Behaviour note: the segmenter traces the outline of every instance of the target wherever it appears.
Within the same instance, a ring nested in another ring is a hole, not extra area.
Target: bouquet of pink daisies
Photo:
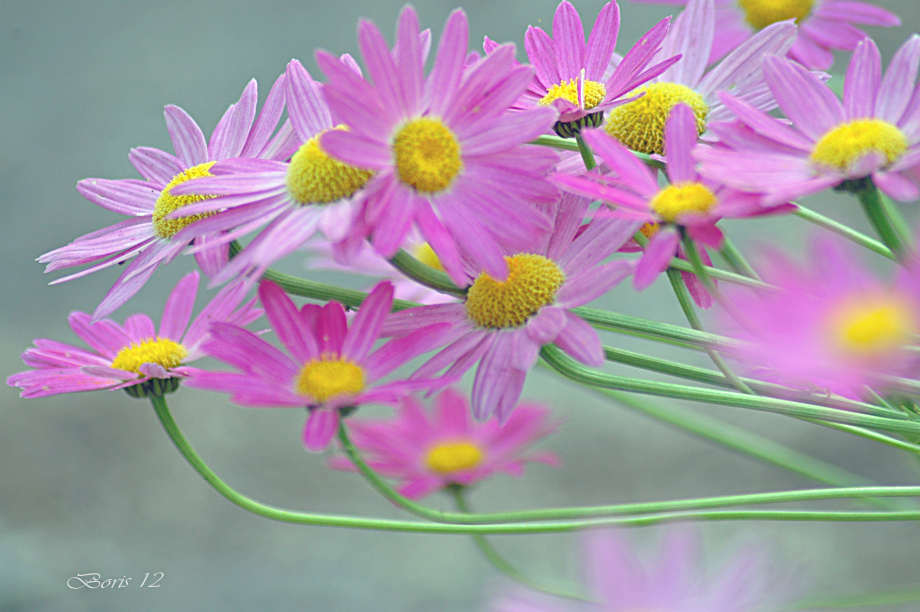
[[[139,146],[128,155],[140,178],[81,180],[80,195],[124,219],[40,256],[48,271],[80,268],[54,284],[123,265],[112,287],[88,313],[72,312],[67,321],[80,342],[38,338],[21,356],[28,369],[7,379],[26,398],[118,389],[151,403],[167,434],[194,470],[230,502],[261,517],[305,525],[467,535],[509,583],[490,607],[505,612],[569,610],[746,612],[812,607],[791,570],[776,570],[761,550],[746,551],[713,574],[698,555],[699,536],[686,527],[669,529],[654,564],[633,552],[622,531],[628,527],[707,521],[920,521],[920,485],[888,486],[767,438],[743,421],[754,410],[884,444],[915,458],[920,454],[920,242],[905,215],[920,198],[920,35],[912,33],[887,62],[862,26],[899,26],[898,17],[871,3],[839,0],[688,0],[635,41],[620,38],[621,7],[613,0],[590,16],[563,0],[552,15],[536,15],[520,49],[487,38],[474,48],[465,11],[454,10],[436,36],[409,5],[398,14],[393,45],[370,20],[357,24],[358,57],[317,49],[314,75],[295,58],[276,79],[260,109],[254,80],[208,136],[184,110],[168,105],[164,114],[173,152]],[[549,452],[544,440],[567,427],[557,408],[528,398],[526,382],[535,377],[583,387],[609,400],[611,410],[637,410],[717,444],[795,473],[822,486],[728,496],[511,507],[476,513],[470,500],[483,480],[564,466],[567,452]],[[171,414],[168,401],[183,401],[183,388],[216,391],[238,406],[303,411],[300,444],[344,478],[360,479],[409,516],[399,519],[292,511],[265,504],[232,488],[201,459]],[[540,575],[496,550],[489,536],[600,529],[585,537],[584,580],[574,583]],[[112,320],[161,266],[192,254],[201,270],[183,277],[167,297],[159,326],[144,312]],[[660,300],[645,289],[666,283],[680,324],[627,314],[617,306],[620,296]],[[813,225],[806,247],[795,254],[768,235],[763,219],[782,215]],[[864,218],[862,230],[802,206],[801,198],[829,190]],[[682,400],[731,407],[741,415],[731,424],[675,405]],[[277,271],[277,262],[308,256],[307,270],[299,277]],[[341,286],[310,278],[321,267],[343,276]],[[214,295],[196,314],[195,301],[201,280]],[[836,50],[850,52],[846,68],[829,75]],[[345,274],[374,278],[359,291]],[[760,244],[731,240],[758,231]],[[647,351],[623,349],[626,336]],[[439,493],[454,507],[432,505]]]

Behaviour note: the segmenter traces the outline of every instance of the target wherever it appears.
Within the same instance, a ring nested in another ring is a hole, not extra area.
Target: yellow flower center
[[[674,222],[677,217],[686,212],[706,213],[717,204],[717,198],[704,184],[694,182],[676,183],[660,191],[649,203],[650,207],[663,221]]]
[[[558,99],[564,99],[577,106],[579,105],[577,83],[578,79],[572,79],[567,82],[563,80],[560,84],[551,86],[546,95],[537,103],[542,106],[547,106]],[[583,88],[584,96],[584,110],[590,110],[602,102],[606,95],[606,90],[603,84],[585,79]]]
[[[157,236],[164,239],[170,238],[186,226],[196,221],[211,215],[215,213],[206,213],[173,219],[165,218],[169,213],[193,203],[213,198],[215,196],[203,195],[187,195],[175,196],[171,194],[171,188],[177,185],[193,179],[213,176],[208,172],[215,162],[207,162],[187,169],[174,176],[161,192],[155,204],[152,220],[154,231]]]
[[[916,320],[908,305],[893,296],[872,296],[855,299],[844,305],[831,314],[830,325],[832,336],[837,346],[846,353],[859,357],[881,357],[907,343],[916,329]]]
[[[309,397],[321,403],[331,398],[342,395],[355,395],[361,392],[365,387],[365,374],[361,367],[340,357],[323,354],[319,359],[313,359],[305,364],[296,380],[295,387],[298,393]]]
[[[660,225],[658,222],[650,221],[643,224],[639,231],[645,238],[650,239],[654,235],[660,230]]]
[[[483,460],[484,452],[476,444],[466,441],[437,444],[428,451],[426,462],[428,468],[442,475],[476,467]]]
[[[291,159],[286,178],[286,185],[292,197],[300,204],[324,204],[337,201],[350,196],[365,185],[374,173],[368,170],[359,169],[332,158],[320,146],[319,139],[325,131],[316,135],[301,146]],[[332,129],[347,130],[343,124]]]
[[[479,327],[498,328],[508,328],[520,326],[531,316],[554,301],[556,292],[565,281],[565,275],[556,263],[542,256],[534,254],[519,254],[511,257],[505,256],[509,269],[509,275],[504,282],[494,280],[486,273],[480,274],[468,291],[466,305],[467,314]]]
[[[811,161],[818,164],[844,170],[868,153],[877,152],[885,156],[890,165],[908,150],[907,136],[896,126],[878,119],[860,119],[839,125],[824,135],[816,144],[811,156]]]
[[[671,111],[678,103],[683,102],[692,108],[696,119],[698,134],[705,132],[709,108],[702,96],[686,86],[674,83],[653,83],[636,88],[630,95],[646,92],[644,96],[634,101],[617,107],[611,110],[605,126],[606,132],[632,150],[648,154],[664,154],[664,128]]]
[[[812,9],[814,0],[738,0],[738,4],[744,13],[746,21],[755,29],[762,29],[774,23],[794,18],[798,23],[809,15]]]
[[[435,193],[446,189],[461,170],[462,164],[460,145],[454,133],[437,118],[422,117],[408,122],[396,135],[393,144],[397,172],[401,181],[421,192]]]
[[[416,259],[432,268],[443,272],[444,269],[440,259],[433,249],[427,242],[423,242],[414,249],[414,255]]]
[[[168,370],[179,366],[188,353],[184,346],[167,338],[147,338],[139,343],[133,343],[119,350],[111,365],[112,368],[133,372],[141,375],[140,368],[144,363],[155,363]]]

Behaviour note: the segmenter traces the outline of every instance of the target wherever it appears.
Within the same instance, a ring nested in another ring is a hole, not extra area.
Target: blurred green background
[[[483,609],[489,595],[504,584],[465,537],[386,534],[276,524],[242,511],[213,492],[173,449],[148,404],[114,391],[24,401],[4,386],[0,403],[0,611],[308,610],[339,611],[463,611]],[[65,321],[70,310],[91,311],[118,275],[114,269],[50,288],[36,256],[122,219],[83,200],[73,187],[82,177],[134,178],[127,151],[141,145],[171,150],[162,115],[164,104],[178,104],[192,115],[207,134],[253,76],[259,80],[261,99],[292,57],[300,58],[315,77],[314,48],[356,53],[355,28],[360,15],[372,19],[390,34],[403,1],[329,2],[4,2],[0,3],[0,178],[3,220],[0,372],[5,377],[24,368],[18,356],[38,336],[76,342]],[[524,480],[500,478],[479,487],[471,501],[480,510],[655,500],[808,487],[813,483],[704,442],[620,406],[609,404],[542,371],[529,378],[524,396],[551,403],[567,422],[544,446],[562,456],[562,469],[533,466]],[[353,475],[328,471],[322,457],[306,454],[299,441],[303,411],[241,409],[215,394],[184,390],[169,398],[177,421],[211,467],[240,491],[270,504],[301,510],[394,517],[400,514]],[[813,596],[920,586],[920,524],[721,523],[702,526],[710,569],[743,544],[763,546],[782,569],[795,573]],[[889,448],[790,419],[731,408],[693,407],[752,429],[885,484],[917,483],[919,465]],[[474,49],[485,36],[518,44],[520,60],[525,27],[540,21],[548,29],[556,5],[552,0],[466,3]],[[578,538],[574,536],[496,537],[495,544],[529,574],[551,579],[577,576]],[[683,323],[665,281],[638,295],[623,285],[605,299],[606,306],[634,314]],[[811,229],[793,219],[772,219],[725,225],[748,252],[755,241],[777,240],[798,249]],[[169,289],[194,263],[182,257],[157,275],[115,318],[146,311],[157,320]],[[886,59],[920,23],[918,0],[881,0],[877,3],[899,13],[906,25],[892,30],[871,29]],[[622,3],[621,52],[672,8]],[[132,577],[132,588],[115,591],[71,591],[66,579],[87,571],[113,578]],[[811,199],[812,206],[862,227],[852,200],[832,195]],[[417,2],[422,23],[437,35],[455,2]],[[604,341],[674,357],[670,350],[611,336]],[[576,1],[585,22],[590,25],[602,2]],[[145,573],[164,572],[159,589],[135,588]],[[630,532],[646,548],[661,536],[658,528]],[[288,270],[306,273],[300,257],[284,262]],[[885,610],[916,610],[917,603]]]

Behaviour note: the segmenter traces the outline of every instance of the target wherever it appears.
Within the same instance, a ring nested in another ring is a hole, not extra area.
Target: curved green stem
[[[865,248],[890,259],[896,260],[897,258],[890,248],[884,244],[849,227],[805,207],[801,205],[797,205],[797,209],[793,214],[803,219],[839,235]]]
[[[736,272],[752,279],[760,280],[759,276],[740,251],[735,246],[728,236],[725,236],[720,253],[728,264]],[[710,275],[714,277],[710,271]]]
[[[195,470],[219,493],[231,502],[248,511],[263,517],[288,523],[401,532],[453,534],[523,534],[556,533],[603,526],[642,526],[670,522],[701,520],[740,520],[831,521],[839,522],[920,520],[920,511],[865,512],[845,511],[816,511],[708,510],[665,512],[649,515],[644,514],[572,521],[493,524],[435,524],[406,521],[296,512],[268,506],[238,493],[214,474],[189,444],[172,418],[164,397],[152,396],[151,401],[166,432],[180,452]],[[808,499],[856,498],[867,496],[899,497],[920,495],[920,487],[879,487],[843,490],[778,493],[782,499],[775,501],[794,501]],[[714,503],[715,498],[709,500],[690,500],[689,504]],[[664,502],[656,505],[665,508],[682,502]],[[632,504],[632,511],[639,512],[640,504]],[[749,499],[747,503],[763,503]],[[583,511],[588,509],[577,508],[570,510]],[[489,515],[477,515],[481,518]]]
[[[593,170],[597,165],[593,152],[584,141],[583,137],[579,134],[575,136],[576,143],[584,164],[587,170]]]
[[[388,261],[399,271],[419,283],[443,293],[462,298],[466,296],[466,290],[456,286],[447,274],[423,263],[402,249],[401,249]]]
[[[879,191],[871,181],[867,181],[866,185],[855,193],[867,217],[878,233],[883,242],[898,259],[903,258],[910,250],[910,239],[902,235],[895,226],[889,216],[889,212],[884,205]]]

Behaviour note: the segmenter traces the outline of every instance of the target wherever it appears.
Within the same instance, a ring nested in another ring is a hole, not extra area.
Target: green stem
[[[910,243],[904,241],[891,221],[881,199],[879,190],[869,181],[865,187],[855,192],[856,197],[858,198],[867,217],[880,236],[883,242],[899,260],[908,252]]]
[[[914,251],[914,235],[911,227],[903,216],[900,209],[893,200],[876,188],[880,199],[882,208],[886,216],[890,221],[895,231],[900,238],[903,245],[910,251]]]
[[[882,487],[802,491],[777,494],[759,494],[719,499],[700,500],[619,506],[620,513],[630,515],[611,518],[599,518],[575,521],[493,524],[434,524],[406,521],[296,512],[265,505],[237,492],[215,475],[189,444],[174,421],[163,397],[150,397],[156,413],[166,432],[180,452],[195,470],[219,493],[231,502],[248,511],[263,517],[287,523],[402,532],[456,534],[531,534],[568,532],[586,528],[617,525],[622,526],[642,526],[662,523],[698,520],[760,520],[853,522],[860,521],[895,521],[920,520],[920,511],[894,511],[890,512],[723,510],[677,511],[644,516],[648,507],[676,507],[681,504],[705,508],[714,504],[741,502],[748,504],[807,500],[872,497],[903,497],[920,495],[920,487]],[[576,508],[567,510],[584,513],[588,508]],[[470,515],[458,514],[469,520]],[[477,515],[480,519],[490,515]]]
[[[620,333],[624,333],[659,341],[663,341],[687,348],[699,349],[713,345],[729,345],[733,344],[732,340],[723,336],[684,327],[613,312],[584,307],[578,307],[570,310],[596,328]]]
[[[797,205],[797,208],[794,214],[799,217],[821,227],[839,235],[865,248],[890,259],[898,259],[889,248],[880,242],[847,226],[809,209],[801,205]]]
[[[483,556],[498,570],[513,580],[527,587],[553,596],[579,600],[587,600],[585,597],[567,589],[560,589],[544,585],[528,577],[516,568],[501,555],[482,534],[472,534],[471,537]],[[450,488],[459,511],[466,514],[472,514],[464,496],[464,488],[458,485]]]
[[[467,291],[456,286],[447,274],[423,263],[402,249],[401,249],[388,261],[398,270],[415,281],[442,293],[461,298],[465,297]]]
[[[715,300],[721,301],[721,296],[719,291],[709,274],[694,241],[689,235],[682,231],[681,233],[684,252],[693,269],[695,274],[705,288]]]
[[[751,279],[757,279],[761,278],[729,238],[725,236],[720,253],[728,264],[739,274],[745,275]]]
[[[806,420],[827,421],[893,433],[916,435],[920,432],[920,423],[907,420],[867,415],[782,399],[757,396],[734,392],[609,375],[582,366],[553,345],[546,345],[541,350],[541,356],[559,373],[570,379],[583,384],[636,393],[771,412]]]
[[[866,593],[834,598],[821,599],[817,598],[803,600],[791,605],[787,610],[838,610],[848,608],[857,608],[873,606],[883,606],[916,601],[920,599],[920,590],[916,589],[902,591],[894,591],[878,593]]]
[[[680,275],[676,270],[668,269],[667,275],[681,307],[691,327],[698,331],[703,331],[702,325],[696,314],[694,305],[687,289]],[[704,349],[718,369],[722,372],[735,388],[744,393],[754,394],[753,392],[733,371],[718,352],[709,346],[704,347]]]
[[[584,164],[587,170],[593,170],[597,165],[594,155],[590,148],[584,141],[583,137],[580,134],[575,136],[575,139]]]
[[[544,146],[558,149],[578,152],[580,150],[578,144],[569,139],[563,138],[556,136],[544,135],[529,143],[533,145]]]

